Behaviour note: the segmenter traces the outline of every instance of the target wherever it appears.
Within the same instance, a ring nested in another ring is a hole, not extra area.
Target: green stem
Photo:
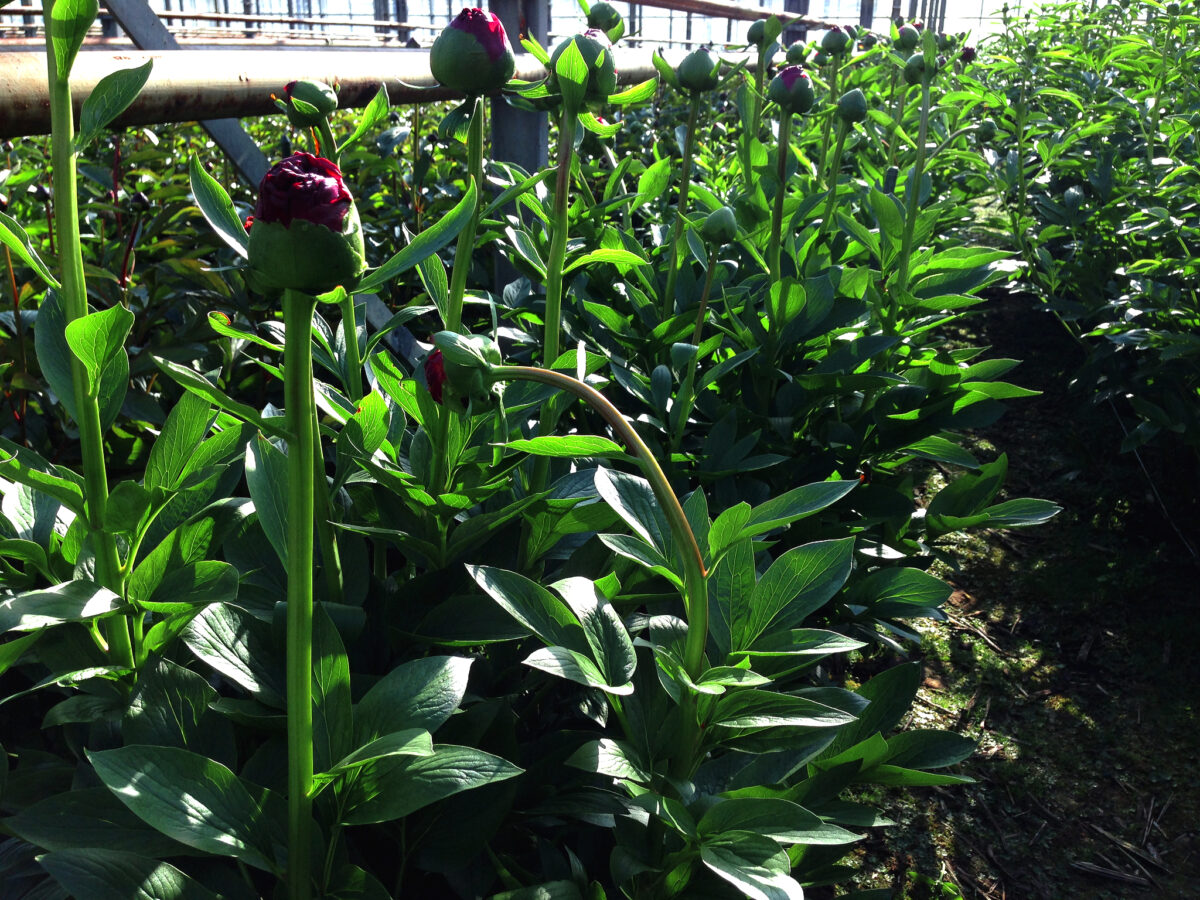
[[[337,148],[337,143],[333,135],[327,118],[322,118],[318,127],[321,155],[335,164],[339,166],[339,159],[340,155]]]
[[[361,401],[364,395],[363,385],[361,348],[358,340],[354,294],[348,293],[338,304],[341,313],[346,356],[346,387],[349,399],[356,405]]]
[[[483,137],[484,123],[483,104],[481,98],[475,97],[468,128],[468,155],[469,173],[475,184],[477,192],[477,199],[470,221],[458,237],[444,322],[445,331],[461,332],[462,313],[467,277],[471,266],[480,214],[483,207]]]
[[[898,144],[897,133],[902,127],[908,92],[908,85],[906,81],[901,87],[897,100],[892,124],[889,129],[888,154],[886,168],[890,168],[896,164]],[[892,77],[895,81],[895,72]]]
[[[560,354],[560,339],[563,284],[562,270],[564,265],[568,231],[569,195],[570,174],[574,155],[574,138],[577,122],[576,111],[568,108],[564,103],[560,127],[550,253],[547,268],[547,286],[543,346],[543,363],[548,367],[552,366]]]
[[[675,542],[681,549],[684,571],[683,601],[688,623],[688,630],[685,648],[685,667],[693,680],[702,674],[704,648],[708,633],[707,573],[697,541],[680,503],[660,465],[636,431],[604,396],[586,384],[564,373],[539,368],[518,366],[493,366],[490,373],[492,381],[527,380],[559,388],[585,401],[604,419],[635,457],[643,474],[649,482],[657,500],[666,517]]]
[[[314,438],[315,405],[313,393],[310,331],[316,300],[307,295],[290,289],[284,292],[283,303],[286,330],[285,355],[285,402],[290,434],[296,435],[288,450],[288,554],[286,652],[289,841],[287,882],[289,900],[308,900],[311,896],[311,869],[313,753],[312,689],[313,549],[315,447]]]
[[[931,92],[931,78],[927,75],[922,82],[922,99],[916,157],[905,187],[906,213],[894,295],[887,305],[885,327],[885,333],[894,334],[899,305],[903,295],[907,290],[913,244],[919,210],[919,198],[925,163]]]
[[[693,93],[690,100],[686,133],[683,151],[681,176],[669,260],[667,282],[662,301],[662,315],[664,320],[669,319],[676,309],[675,294],[679,264],[679,251],[684,230],[686,209],[688,204],[696,129],[702,95],[698,93]]]
[[[845,142],[849,129],[849,123],[844,120],[839,120],[835,150],[827,176],[826,183],[828,194],[824,211],[822,217],[821,231],[826,234],[830,229],[837,191],[838,181]]]
[[[786,195],[786,184],[787,164],[791,151],[790,145],[793,117],[793,113],[781,110],[777,158],[777,180],[767,252],[767,260],[771,281],[776,282],[780,279],[781,259],[781,238],[784,202]]]
[[[827,150],[832,124],[832,119],[836,112],[839,97],[838,86],[841,56],[836,54],[831,61],[831,71],[829,93],[830,114],[826,116],[822,128],[822,136],[819,151],[818,170],[823,172],[827,158]]]
[[[313,474],[315,514],[314,518],[317,537],[320,548],[328,601],[339,604],[343,602],[343,581],[339,551],[335,540],[331,523],[332,517],[332,503],[324,469],[324,462],[319,451],[320,445],[320,431],[315,413],[312,421],[314,456],[314,469]]]
[[[80,238],[73,114],[68,72],[58,72],[51,36],[50,3],[43,6],[46,36],[48,79],[50,92],[55,229],[57,233],[64,318],[68,324],[87,315],[87,296]],[[89,532],[96,552],[96,575],[101,585],[124,596],[124,583],[115,537],[105,529],[108,489],[98,397],[98,386],[89,386],[86,367],[72,352],[70,362],[79,430]],[[128,619],[122,615],[107,619],[104,625],[109,650],[115,664],[134,668],[135,660]]]
[[[679,406],[678,416],[673,415],[674,425],[671,432],[670,449],[672,456],[681,445],[688,419],[695,404],[694,380],[698,364],[699,348],[712,287],[717,266],[718,248],[713,247],[709,254],[705,280],[690,343],[697,348],[697,353],[690,360],[675,403]]]

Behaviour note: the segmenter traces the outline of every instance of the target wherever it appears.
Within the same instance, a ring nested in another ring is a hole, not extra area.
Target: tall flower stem
[[[908,83],[902,83],[896,99],[892,122],[888,129],[888,144],[887,169],[896,164],[898,140],[897,133],[902,127],[908,91]],[[897,93],[895,89],[899,71],[897,67],[893,72],[893,95]]]
[[[676,307],[675,294],[679,265],[679,252],[683,234],[689,197],[695,139],[700,105],[702,98],[701,93],[693,93],[690,99],[686,133],[683,150],[679,192],[669,260],[666,286],[662,300],[662,316],[664,320],[670,318]]]
[[[605,421],[636,458],[639,467],[651,486],[657,500],[667,519],[674,541],[679,548],[684,570],[683,602],[688,624],[684,663],[688,673],[694,680],[702,674],[704,649],[708,634],[707,572],[699,546],[681,505],[659,463],[636,431],[611,402],[590,386],[564,373],[534,367],[512,366],[492,366],[489,376],[493,382],[524,380],[548,385],[567,392],[589,404]]]
[[[348,291],[338,304],[341,314],[346,357],[346,387],[349,401],[357,405],[364,396],[362,355],[358,337],[354,295]]]
[[[781,236],[784,201],[786,197],[786,187],[787,165],[791,150],[790,144],[794,113],[781,109],[778,141],[777,164],[777,184],[772,213],[771,227],[768,241],[767,260],[771,282],[779,281],[781,266]]]
[[[286,665],[289,841],[287,882],[289,900],[308,900],[311,896],[311,868],[313,753],[312,685],[313,555],[315,444],[315,406],[313,393],[310,331],[316,300],[291,288],[283,293],[283,305],[287,339],[285,345],[285,403],[290,433],[295,436],[288,449],[288,489]]]
[[[705,280],[690,343],[697,348],[697,354],[692,356],[681,384],[679,393],[675,401],[679,408],[678,413],[672,410],[672,425],[670,437],[670,449],[673,454],[681,445],[688,419],[695,404],[695,375],[698,363],[699,348],[718,261],[718,249],[714,246],[709,253]]]
[[[563,290],[563,271],[568,233],[569,193],[570,177],[574,156],[574,137],[577,125],[577,112],[564,104],[560,124],[550,252],[547,267],[546,301],[543,343],[543,362],[548,367],[552,366],[560,354],[560,339]]]
[[[898,263],[898,274],[895,293],[888,304],[885,313],[884,330],[886,334],[894,334],[901,299],[907,290],[914,237],[919,213],[921,184],[923,180],[931,99],[931,75],[926,75],[922,80],[922,103],[920,114],[919,129],[915,160],[905,185],[906,210],[901,251]]]
[[[475,184],[478,198],[469,223],[459,234],[454,261],[444,322],[445,330],[461,332],[463,302],[467,278],[471,265],[478,225],[483,203],[483,137],[484,123],[483,104],[481,98],[475,96],[468,127],[468,159],[469,173]]]
[[[828,194],[822,218],[821,230],[824,234],[831,230],[832,218],[838,186],[838,181],[845,142],[850,127],[847,121],[840,119],[837,132],[835,149],[826,179],[826,186]]]
[[[819,149],[819,156],[818,169],[823,171],[827,158],[827,152],[833,119],[836,113],[839,97],[838,85],[841,59],[840,55],[834,55],[831,64],[831,72],[829,86],[829,101],[831,108],[831,114],[825,118],[822,130],[822,137]]]
[[[51,35],[50,3],[43,6],[47,48],[47,62],[51,112],[54,210],[61,274],[61,297],[66,324],[87,316],[87,297],[80,236],[73,114],[68,72],[59,72]],[[96,554],[96,576],[102,585],[120,595],[124,595],[124,577],[114,535],[106,530],[108,489],[98,395],[99,385],[90,385],[84,363],[71,352],[70,362],[80,437],[83,475],[85,483],[88,527]],[[104,625],[109,651],[115,664],[134,668],[134,654],[128,619],[122,615],[107,618]]]

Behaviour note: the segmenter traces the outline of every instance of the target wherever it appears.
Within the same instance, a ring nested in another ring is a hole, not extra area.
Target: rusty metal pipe
[[[99,79],[117,69],[139,66],[148,58],[155,60],[152,75],[134,104],[114,123],[113,127],[266,115],[278,112],[270,94],[282,95],[285,82],[307,77],[339,86],[339,105],[345,108],[365,107],[383,82],[394,105],[451,99],[456,95],[436,85],[429,71],[428,50],[250,50],[197,50],[117,53],[89,51],[79,54],[71,77],[76,113]],[[49,133],[50,117],[44,52],[0,52],[0,138]],[[648,49],[615,51],[620,83],[628,85],[656,77]],[[533,82],[545,77],[545,69],[529,54],[518,54],[515,77]],[[668,61],[683,54],[667,52]]]

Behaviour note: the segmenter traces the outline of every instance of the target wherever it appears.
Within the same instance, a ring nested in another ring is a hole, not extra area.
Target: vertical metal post
[[[788,25],[781,36],[781,40],[785,47],[795,43],[807,40],[808,30],[805,25]],[[803,16],[807,16],[810,9],[810,0],[785,0],[783,9],[787,12],[796,13]]]
[[[871,29],[875,15],[875,0],[861,0],[859,20],[860,26],[867,29]]]

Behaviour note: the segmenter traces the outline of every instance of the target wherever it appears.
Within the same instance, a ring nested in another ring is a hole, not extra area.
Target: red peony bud
[[[515,58],[502,24],[496,14],[477,8],[464,8],[436,39],[430,51],[430,69],[435,79],[443,86],[468,95],[480,95],[500,91],[512,76],[515,68]]]
[[[426,359],[424,366],[424,372],[427,386],[433,399],[440,404],[443,397],[443,388],[446,381],[446,375],[443,355],[441,349],[435,349]]]
[[[810,79],[800,66],[792,65],[784,67],[768,86],[768,99],[778,104],[784,112],[800,114],[807,113],[815,101],[815,93]]]
[[[299,152],[281,161],[269,170],[260,185],[260,192],[254,214],[255,221],[278,222],[287,227],[296,218],[322,225],[334,231],[341,231],[344,220],[352,205],[351,195],[345,185],[338,167],[330,161],[305,152]]]

